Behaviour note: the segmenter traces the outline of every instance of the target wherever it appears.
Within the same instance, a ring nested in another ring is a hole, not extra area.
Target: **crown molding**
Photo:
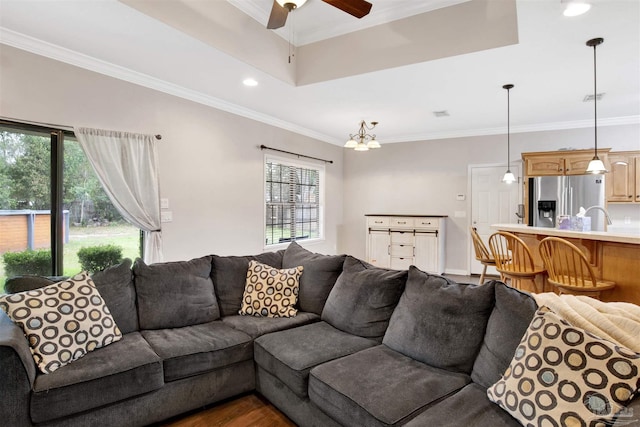
[[[336,145],[342,144],[338,139],[272,116],[196,91],[123,67],[50,43],[4,28],[0,27],[0,43],[91,71],[191,101],[241,116],[302,135]]]
[[[506,130],[503,126],[499,128],[485,128],[426,133],[422,134],[414,134],[395,138],[388,137],[384,139],[384,143],[394,143],[457,138],[478,136],[501,135],[506,134]],[[529,125],[511,126],[510,134],[521,133],[566,130],[584,128],[592,128],[594,123],[592,119],[582,120],[560,122],[555,122]],[[598,119],[598,126],[601,127],[627,125],[640,125],[640,115],[627,116]]]

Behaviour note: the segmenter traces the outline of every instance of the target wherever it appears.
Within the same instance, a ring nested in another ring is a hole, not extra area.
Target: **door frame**
[[[473,244],[468,229],[473,225],[473,206],[472,201],[473,197],[472,188],[472,170],[475,168],[488,168],[503,167],[506,172],[507,166],[505,163],[475,163],[473,164],[468,164],[467,173],[467,193],[470,197],[467,197],[467,212],[469,212],[465,233],[467,240],[467,260],[466,275],[471,275],[471,263],[475,258]],[[513,184],[520,186],[523,185],[523,163],[521,159],[510,162],[510,168],[516,177],[517,181]],[[523,204],[523,186],[518,192],[518,203]]]

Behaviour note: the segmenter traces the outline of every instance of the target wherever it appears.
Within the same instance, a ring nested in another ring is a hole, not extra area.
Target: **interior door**
[[[519,219],[516,215],[521,198],[522,181],[520,171],[520,166],[512,164],[510,168],[518,179],[517,183],[509,184],[502,182],[502,178],[505,172],[505,166],[472,166],[470,171],[471,189],[471,225],[477,228],[478,233],[488,248],[488,238],[495,232],[489,227],[493,224],[500,223],[518,223]],[[469,235],[470,255],[470,274],[480,274],[483,268],[482,264],[476,260],[471,238]],[[487,274],[498,274],[492,266],[487,269]]]

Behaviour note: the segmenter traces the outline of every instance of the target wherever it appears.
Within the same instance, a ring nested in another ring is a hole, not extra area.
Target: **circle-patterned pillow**
[[[277,269],[268,265],[252,260],[249,265],[241,308],[238,314],[265,317],[293,317],[298,313],[294,306],[297,302],[299,287],[299,279],[303,271],[303,266],[286,269]]]
[[[487,390],[488,398],[508,412],[524,426],[568,426],[605,427],[622,410],[639,391],[640,383],[640,354],[598,337],[582,329],[574,327],[547,308],[543,307],[537,311],[517,349],[511,363],[500,380]]]
[[[121,339],[122,335],[107,307],[89,275],[83,272],[67,280],[35,290],[0,296],[0,308],[6,312],[13,322],[20,326],[28,340],[31,352],[38,368],[44,373],[50,373],[96,349]]]

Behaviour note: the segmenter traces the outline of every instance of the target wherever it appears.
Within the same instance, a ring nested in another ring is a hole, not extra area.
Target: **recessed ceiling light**
[[[258,83],[255,79],[251,78],[246,78],[248,79],[243,80],[243,84],[246,86],[253,87],[258,85]]]
[[[573,0],[568,1],[563,1],[562,3],[566,4],[565,11],[564,9],[563,15],[568,17],[572,17],[581,15],[587,12],[591,8],[591,4],[590,4],[585,1]]]

